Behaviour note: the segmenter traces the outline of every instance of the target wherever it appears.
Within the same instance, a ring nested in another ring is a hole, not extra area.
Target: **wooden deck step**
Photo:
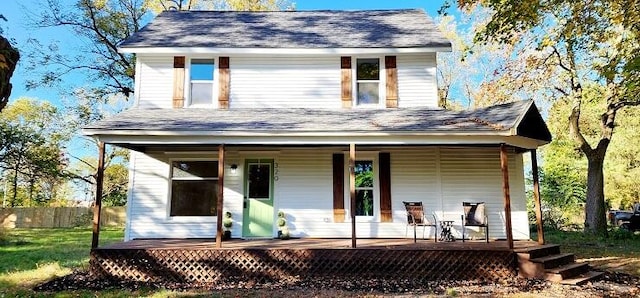
[[[603,272],[593,271],[589,271],[573,278],[563,280],[559,283],[569,285],[582,285],[591,281],[593,281],[598,279],[605,273]]]
[[[546,269],[545,278],[547,280],[555,282],[561,282],[566,279],[575,277],[585,273],[590,270],[590,266],[586,263],[572,263],[549,269]]]
[[[575,258],[574,254],[568,253],[562,253],[560,254],[556,254],[538,258],[530,259],[530,262],[543,264],[544,269],[548,269],[557,267],[574,262]]]
[[[513,250],[518,254],[519,258],[525,260],[539,258],[550,255],[559,254],[561,253],[560,249],[560,245],[554,244],[546,244],[544,245],[536,246],[520,248]]]

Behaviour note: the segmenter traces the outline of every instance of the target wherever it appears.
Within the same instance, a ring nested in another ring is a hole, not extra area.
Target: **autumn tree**
[[[585,231],[600,234],[606,234],[604,183],[604,162],[616,125],[626,125],[617,121],[616,117],[623,108],[640,104],[640,0],[605,0],[583,1],[561,0],[506,0],[502,1],[480,0],[457,0],[459,6],[466,10],[480,5],[491,9],[492,13],[476,32],[476,43],[496,42],[512,45],[514,50],[510,55],[519,59],[522,63],[507,65],[493,79],[492,84],[507,93],[527,92],[533,96],[551,100],[566,99],[571,101],[571,112],[567,115],[571,137],[575,145],[587,158],[587,182],[585,212]],[[585,136],[581,122],[581,107],[585,98],[584,87],[592,84],[604,88],[600,98],[604,106],[598,116],[598,137],[591,141]],[[533,33],[535,39],[522,39],[523,34]]]
[[[493,74],[499,71],[500,67],[511,59],[508,54],[513,49],[508,45],[494,43],[474,44],[474,34],[476,27],[485,17],[488,11],[478,8],[456,16],[449,15],[449,7],[442,7],[436,20],[438,27],[452,44],[452,52],[442,52],[437,54],[437,71],[439,106],[449,109],[456,109],[482,107],[504,102],[507,98],[491,92],[489,82],[493,78]]]

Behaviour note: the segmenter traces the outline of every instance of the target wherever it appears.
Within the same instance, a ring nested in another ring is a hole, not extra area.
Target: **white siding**
[[[436,53],[421,55],[401,55],[397,56],[398,81],[398,94],[399,98],[398,103],[399,107],[415,107],[422,106],[437,107],[438,103],[437,94],[436,71]]]
[[[230,92],[230,108],[277,108],[288,107],[311,108],[341,108],[341,90],[340,61],[339,57],[316,56],[318,57],[230,57],[230,79],[231,83]]]
[[[442,207],[444,219],[456,220],[455,230],[460,233],[462,206],[462,201],[477,202],[486,202],[486,213],[488,217],[490,236],[494,238],[506,238],[502,185],[502,174],[500,164],[499,152],[497,148],[476,149],[464,148],[442,148],[441,153]],[[509,153],[509,177],[511,201],[513,235],[515,239],[529,239],[529,231],[524,190],[524,178],[522,160],[522,154]]]
[[[427,147],[381,150],[391,153],[392,206],[394,223],[357,222],[357,237],[377,237],[396,238],[405,236],[406,218],[402,201],[422,201],[428,214],[435,213],[438,219],[454,220],[455,233],[460,236],[462,201],[486,201],[492,238],[505,238],[502,185],[498,148],[448,148]],[[287,213],[288,224],[293,235],[297,237],[351,237],[348,194],[345,189],[346,223],[333,223],[332,188],[332,154],[342,152],[337,149],[285,149],[269,153],[243,152],[230,147],[226,154],[224,211],[230,211],[233,215],[234,223],[232,233],[235,238],[242,234],[243,168],[244,160],[250,158],[273,158],[278,165],[278,179],[274,183],[274,223],[278,209]],[[129,206],[129,221],[127,225],[127,239],[142,238],[182,238],[215,237],[215,217],[194,220],[187,218],[173,219],[168,217],[169,157],[178,158],[182,156],[161,154],[149,155],[133,152],[130,164],[133,175]],[[509,162],[514,239],[529,239],[525,199],[522,154],[509,153]],[[238,164],[238,170],[234,175],[230,170],[230,164]],[[433,237],[433,229],[427,229],[427,237]],[[188,154],[189,158],[208,156]],[[474,228],[470,228],[471,235],[475,237]],[[210,158],[217,153],[209,153]]]
[[[341,108],[341,77],[339,56],[231,56],[230,61],[230,108],[281,108],[286,107],[309,108]],[[437,106],[437,93],[435,63],[435,53],[420,55],[397,55],[399,107]],[[173,56],[139,56],[137,60],[136,89],[135,94],[139,108],[172,108],[173,72]],[[189,89],[185,87],[185,93]]]
[[[135,92],[139,108],[172,108],[173,86],[173,57],[138,56],[137,63],[138,73],[136,74],[138,81],[136,85],[137,89]]]

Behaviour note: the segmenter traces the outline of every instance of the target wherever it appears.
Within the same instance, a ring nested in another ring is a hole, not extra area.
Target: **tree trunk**
[[[604,154],[592,154],[587,156],[588,160],[587,189],[587,193],[585,209],[585,232],[600,235],[606,235],[607,229],[604,189],[604,173],[603,175]]]
[[[10,80],[16,67],[18,61],[20,57],[19,52],[14,48],[11,45],[7,39],[1,36],[0,37],[0,112],[5,107],[8,102],[9,98],[11,94],[12,86]]]
[[[18,173],[17,168],[15,171],[14,169],[14,174],[12,186],[13,186],[13,192],[11,202],[11,207],[16,207],[17,190],[18,180]]]

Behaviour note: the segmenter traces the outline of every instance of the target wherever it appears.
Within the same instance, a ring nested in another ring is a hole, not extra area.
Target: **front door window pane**
[[[249,177],[248,181],[249,199],[270,199],[270,191],[271,183],[270,179],[271,175],[270,168],[271,164],[248,164],[248,173]]]
[[[373,212],[374,208],[373,204],[374,200],[374,183],[373,160],[355,161],[355,173],[356,179],[355,183],[356,191],[356,207],[355,216],[373,216]]]

